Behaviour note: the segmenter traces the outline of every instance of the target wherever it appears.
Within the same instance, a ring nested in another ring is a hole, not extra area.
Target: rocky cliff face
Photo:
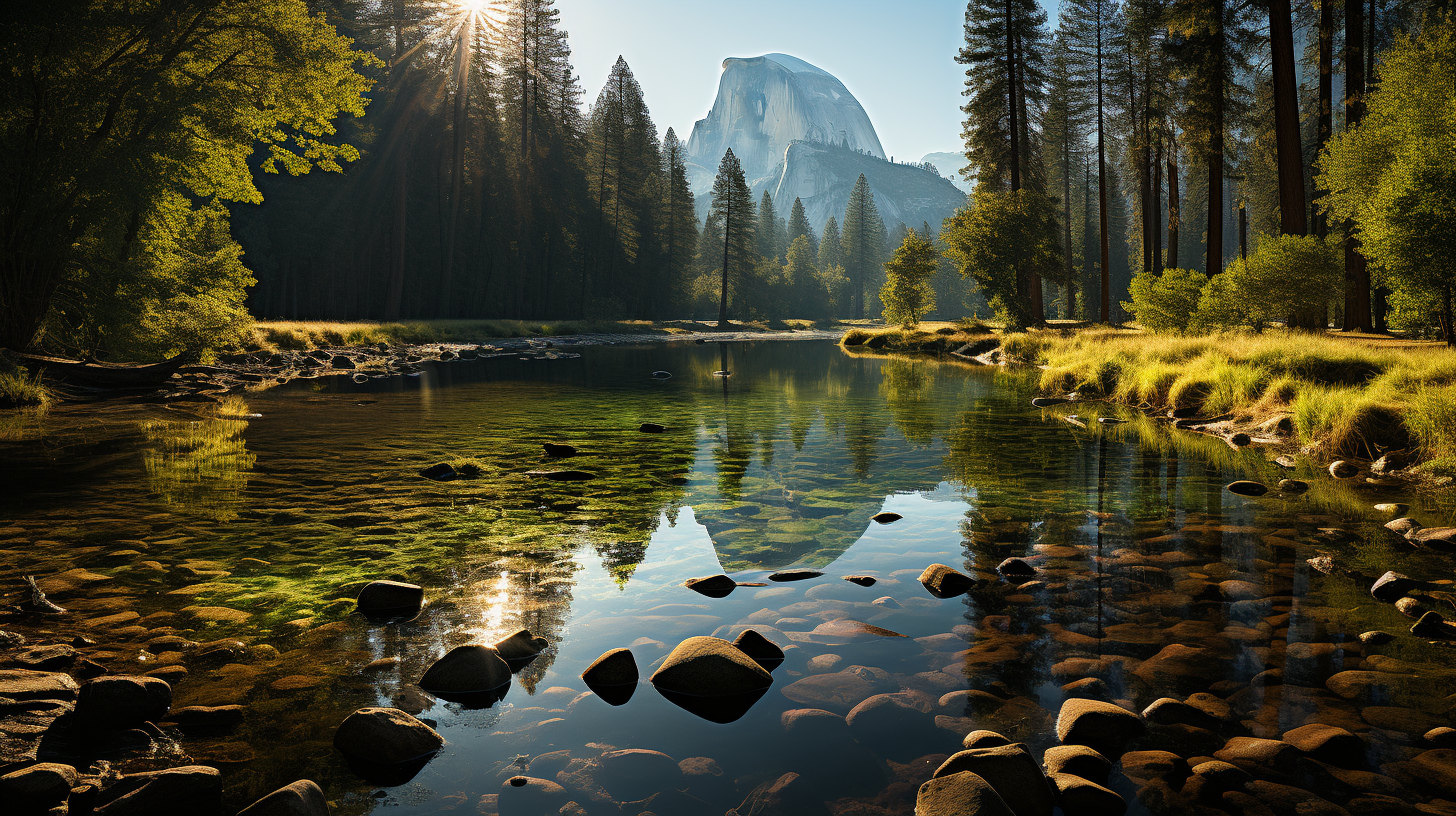
[[[778,176],[771,185],[765,185],[779,210],[786,211],[796,197],[803,202],[809,222],[819,231],[830,216],[842,220],[852,189],[861,173],[865,175],[881,217],[890,229],[899,221],[917,229],[927,221],[937,233],[943,220],[966,202],[966,195],[948,180],[914,165],[893,163],[844,148],[806,142],[795,142],[787,148]]]
[[[827,72],[789,55],[771,54],[755,58],[725,59],[717,96],[708,117],[696,123],[688,144],[688,171],[700,218],[706,215],[711,187],[722,157],[730,147],[738,158],[756,200],[767,189],[781,214],[786,216],[796,196],[802,200],[811,224],[819,231],[831,215],[842,220],[851,190],[860,174],[866,175],[887,228],[901,221],[915,228],[928,221],[934,229],[965,200],[965,195],[946,179],[914,165],[889,163],[867,113],[843,84]]]
[[[708,116],[695,124],[687,149],[690,179],[695,195],[708,192],[724,152],[731,147],[740,162],[750,186],[760,186],[767,177],[774,175],[790,142],[800,140],[842,144],[881,158],[885,155],[869,117],[856,99],[840,81],[823,70],[788,55],[770,54],[754,58],[729,58],[724,61],[717,97]]]

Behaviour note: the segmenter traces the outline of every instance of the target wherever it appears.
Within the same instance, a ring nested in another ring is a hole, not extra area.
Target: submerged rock
[[[1449,623],[1438,613],[1434,611],[1426,611],[1410,629],[1411,633],[1420,637],[1431,639],[1450,640],[1456,640],[1456,627]]]
[[[1357,465],[1343,460],[1338,460],[1331,463],[1328,467],[1328,471],[1333,478],[1340,479],[1348,479],[1358,475],[1359,469]]]
[[[1032,576],[1036,574],[1036,568],[1021,558],[1012,557],[1004,560],[998,565],[997,570],[1002,576],[1019,578]]]
[[[1243,480],[1230,483],[1226,488],[1229,492],[1244,496],[1253,497],[1259,497],[1268,493],[1268,487],[1261,483],[1252,481]]]
[[[949,566],[942,564],[932,564],[925,569],[918,578],[919,582],[935,597],[945,599],[959,596],[964,594],[972,587],[974,582],[971,578]]]
[[[1053,777],[1059,774],[1071,774],[1101,784],[1106,784],[1111,773],[1112,765],[1108,759],[1090,747],[1079,745],[1060,745],[1047,748],[1043,756],[1043,764],[1048,776]]]
[[[1309,487],[1308,483],[1301,480],[1293,479],[1283,479],[1277,484],[1281,492],[1292,494],[1302,494],[1308,491]]]
[[[547,456],[555,458],[565,458],[577,455],[578,451],[574,446],[568,444],[548,443],[543,443],[543,448]]]
[[[499,816],[537,816],[541,814],[567,813],[563,809],[571,799],[569,792],[561,785],[554,781],[524,776],[513,776],[502,785],[497,801]]]
[[[1035,407],[1043,408],[1055,406],[1072,402],[1068,399],[1051,397],[1053,398],[1034,398],[1030,403]]]
[[[211,767],[193,765],[154,771],[130,773],[102,792],[99,804],[93,812],[98,816],[140,816],[147,814],[210,814],[220,812],[222,788],[220,771]]]
[[[639,424],[639,431],[643,433],[654,433],[652,434],[662,433],[666,430],[666,426],[656,423],[647,422]]]
[[[403,764],[429,757],[436,753],[444,743],[443,738],[430,727],[409,714],[394,708],[367,707],[359,709],[348,716],[335,732],[334,744],[342,753],[363,761],[385,765]]]
[[[433,694],[461,695],[476,694],[494,691],[509,684],[511,677],[510,667],[494,647],[475,644],[457,647],[436,661],[422,676],[418,685],[424,690]]]
[[[1410,592],[1420,588],[1420,582],[1414,580],[1403,574],[1392,571],[1387,571],[1371,585],[1370,594],[1376,599],[1389,603],[1393,603],[1404,597]]]
[[[423,469],[418,472],[420,476],[433,481],[452,481],[458,479],[459,475],[453,467],[447,463],[439,463]]]
[[[43,813],[66,800],[79,780],[77,769],[69,765],[56,763],[38,763],[0,776],[0,799],[7,803],[7,807],[17,807],[21,813]]]
[[[239,812],[236,816],[329,816],[330,812],[328,801],[320,787],[312,780],[298,780],[263,797]]]

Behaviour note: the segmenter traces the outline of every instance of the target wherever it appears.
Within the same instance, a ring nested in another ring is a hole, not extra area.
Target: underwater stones
[[[984,779],[995,791],[1016,816],[1050,816],[1055,805],[1055,796],[1041,768],[1023,743],[963,750],[946,759],[934,772],[933,778],[944,777],[964,772],[970,772]]]
[[[175,724],[184,731],[195,730],[226,730],[242,723],[245,717],[245,708],[241,705],[232,704],[215,706],[189,706],[173,709],[167,714],[165,720]]]
[[[1072,401],[1065,398],[1054,398],[1035,398],[1030,402],[1034,407],[1043,408],[1064,404]]]
[[[1359,474],[1359,468],[1354,464],[1344,460],[1339,460],[1331,462],[1327,469],[1331,476],[1337,479],[1349,479]]]
[[[1057,804],[1063,813],[1079,816],[1121,816],[1127,811],[1127,805],[1123,797],[1101,784],[1077,775],[1062,773],[1048,775],[1056,794]]]
[[[1250,497],[1259,497],[1268,493],[1268,487],[1262,483],[1245,480],[1238,480],[1227,485],[1226,489],[1230,492],[1238,495]]]
[[[899,686],[886,671],[860,666],[851,666],[841,671],[805,677],[786,686],[782,692],[786,698],[802,705],[829,710],[838,713],[847,713],[862,701],[876,694],[898,691]]]
[[[873,638],[907,638],[907,636],[891,630],[871,624],[846,618],[837,618],[814,627],[813,634],[826,638],[854,640],[861,640]]]
[[[899,520],[903,518],[902,514],[887,511],[878,513],[871,517],[871,520],[879,524],[888,524]]]
[[[646,433],[657,434],[665,432],[666,428],[665,426],[657,423],[645,422],[639,425],[639,432]]]
[[[597,658],[582,674],[582,678],[589,688],[605,701],[612,705],[622,705],[631,697],[639,680],[639,671],[634,657],[628,649],[618,648],[607,651]]]
[[[920,575],[918,580],[933,596],[943,599],[952,598],[965,594],[972,586],[974,582],[971,578],[949,566],[939,563],[928,566]]]
[[[1278,487],[1281,492],[1291,494],[1302,494],[1308,491],[1309,487],[1308,483],[1304,481],[1295,479],[1283,479],[1278,482]]]
[[[1383,525],[1384,528],[1403,537],[1408,537],[1421,529],[1421,525],[1413,519],[1406,517],[1391,520]]]
[[[523,661],[534,657],[550,645],[544,637],[534,636],[528,629],[521,629],[516,632],[498,641],[493,646],[502,659],[508,662]]]
[[[1451,640],[1456,640],[1456,627],[1449,623],[1438,613],[1434,611],[1426,611],[1411,628],[1410,632],[1417,636],[1430,639]]]
[[[1002,576],[1018,578],[1030,577],[1036,574],[1036,568],[1021,558],[1012,557],[1004,560],[998,565],[997,570]]]
[[[534,816],[560,813],[571,799],[570,793],[561,785],[550,780],[521,776],[513,776],[503,783],[497,801],[499,816]]]
[[[874,695],[858,703],[845,718],[851,732],[862,744],[875,746],[878,753],[896,753],[896,749],[910,748],[911,756],[919,756],[926,744],[934,744],[937,736],[935,720],[930,702],[918,693],[900,692]]]
[[[298,780],[270,793],[240,811],[237,816],[329,816],[330,812],[328,801],[320,787],[312,780]]]
[[[1312,723],[1288,731],[1283,735],[1282,740],[1311,758],[1343,768],[1356,768],[1363,764],[1365,744],[1362,739],[1344,728],[1320,723]]]
[[[1189,693],[1194,690],[1206,687],[1206,678],[1216,676],[1221,668],[1219,655],[1213,650],[1177,643],[1167,645],[1155,655],[1145,660],[1134,669],[1133,674],[1153,689],[1177,690],[1181,693]]]
[[[1414,619],[1420,618],[1428,611],[1421,599],[1414,597],[1404,597],[1396,600],[1394,605],[1396,610],[1402,614]]]
[[[736,582],[730,577],[724,574],[719,575],[691,578],[684,581],[684,586],[707,597],[716,598],[724,597],[731,593],[737,586]]]
[[[844,580],[862,587],[869,587],[874,586],[877,582],[876,577],[865,575],[852,575],[850,576],[845,576]]]
[[[1100,784],[1106,784],[1111,772],[1112,766],[1110,761],[1090,747],[1079,745],[1060,745],[1047,748],[1043,756],[1043,764],[1048,777],[1054,777],[1059,774],[1070,774]]]
[[[543,443],[543,448],[547,457],[558,458],[567,458],[577,455],[578,451],[574,446],[568,444],[550,443]]]
[[[1250,765],[1288,773],[1293,770],[1302,752],[1297,747],[1289,743],[1277,740],[1253,737],[1232,737],[1221,750],[1214,752],[1213,757],[1248,769]]]
[[[217,813],[221,808],[221,773],[215,768],[197,765],[154,771],[129,773],[102,793],[102,802],[94,810],[95,816],[149,816],[153,814],[172,814],[186,816]]]
[[[342,753],[353,758],[378,765],[397,765],[428,758],[437,752],[444,743],[443,738],[430,727],[409,714],[394,708],[367,707],[356,710],[341,723],[335,733],[334,744]]]
[[[361,589],[356,601],[358,610],[366,616],[410,616],[417,613],[423,605],[424,595],[423,588],[417,585],[389,580],[371,581]]]
[[[1110,759],[1121,757],[1132,743],[1146,732],[1146,724],[1139,716],[1110,703],[1089,699],[1067,699],[1061,706],[1056,723],[1056,735],[1063,744],[1088,746]]]
[[[921,785],[917,792],[915,810],[916,816],[1018,816],[1001,797],[990,783],[975,773],[964,771],[933,778]]]
[[[1387,571],[1375,581],[1370,590],[1370,594],[1376,599],[1392,604],[1412,591],[1420,588],[1421,584],[1405,575],[1392,571]]]
[[[780,582],[791,582],[811,579],[824,575],[822,571],[810,569],[795,569],[775,572],[769,576],[769,581]]]
[[[155,677],[118,675],[94,678],[81,686],[73,721],[74,728],[91,730],[125,729],[147,722],[155,722],[165,717],[172,703],[172,689],[166,682]]]
[[[785,654],[781,648],[753,629],[747,629],[742,632],[732,641],[732,645],[750,657],[763,668],[771,672],[784,662]]]
[[[1456,798],[1456,750],[1443,748],[1424,751],[1410,761],[1411,770],[1420,775],[1424,783],[1440,792],[1444,798]]]
[[[772,676],[748,655],[726,640],[712,637],[699,636],[686,639],[677,645],[649,680],[658,690],[699,697],[722,697],[746,694],[764,690],[772,684]]]
[[[439,463],[422,469],[417,473],[422,477],[434,481],[444,482],[458,479],[459,475],[453,467],[447,463]]]
[[[602,754],[598,761],[603,773],[600,778],[600,783],[617,801],[633,801],[642,799],[664,789],[681,787],[682,772],[676,760],[662,752],[642,749],[613,750]]]
[[[495,691],[509,684],[511,677],[510,667],[494,647],[477,644],[458,646],[434,662],[419,680],[418,685],[427,692],[438,695],[470,695]]]
[[[532,470],[526,472],[525,476],[559,482],[577,482],[595,479],[595,474],[580,470]]]

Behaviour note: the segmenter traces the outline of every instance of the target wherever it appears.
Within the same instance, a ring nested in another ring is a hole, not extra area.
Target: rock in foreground
[[[357,710],[346,718],[336,731],[333,745],[346,755],[365,762],[383,765],[401,764],[426,758],[437,752],[444,743],[443,738],[431,728],[411,715],[397,709],[370,707]]]

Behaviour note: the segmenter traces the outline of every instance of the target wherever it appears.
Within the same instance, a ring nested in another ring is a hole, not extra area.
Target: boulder
[[[344,355],[334,355],[330,360],[330,365],[336,369],[355,369],[356,365],[352,359]]]
[[[1456,640],[1456,627],[1449,623],[1438,613],[1434,611],[1425,611],[1409,631],[1419,637],[1430,639],[1449,640]]]
[[[986,748],[1012,745],[1009,739],[997,732],[989,730],[973,730],[965,735],[962,741],[962,747],[966,749]]]
[[[650,679],[658,690],[696,697],[722,697],[746,694],[768,688],[772,683],[772,676],[748,655],[726,640],[704,636],[687,638],[678,644]]]
[[[969,771],[963,771],[933,778],[920,786],[916,796],[915,816],[1022,816],[1011,809],[993,786],[977,774]]]
[[[1395,636],[1387,632],[1376,630],[1372,630],[1360,634],[1358,638],[1362,644],[1369,646],[1380,646],[1388,644],[1395,640]]]
[[[360,612],[366,615],[384,615],[407,614],[418,611],[423,605],[424,595],[422,587],[412,584],[386,580],[369,582],[360,592],[357,599],[357,606]]]
[[[772,782],[766,782],[753,789],[736,809],[728,811],[727,816],[828,816],[829,812],[806,779],[797,773],[790,772],[782,775]]]
[[[70,794],[72,788],[78,783],[79,774],[73,766],[56,763],[39,763],[0,776],[0,800],[24,813],[32,812],[43,813],[64,801]]]
[[[1160,698],[1148,706],[1141,714],[1147,722],[1159,724],[1182,724],[1204,729],[1215,729],[1219,727],[1220,721],[1203,710],[1187,703],[1171,698]]]
[[[753,629],[745,629],[731,644],[747,655],[762,667],[771,672],[784,662],[785,654],[781,648]]]
[[[1344,768],[1358,768],[1364,764],[1365,744],[1362,739],[1344,728],[1316,723],[1312,723],[1287,731],[1281,740],[1293,746],[1306,756]]]
[[[554,781],[515,775],[502,784],[497,801],[499,816],[551,816],[563,812],[563,808],[571,801],[571,796],[563,786]]]
[[[1048,777],[1054,777],[1060,774],[1070,774],[1105,786],[1110,775],[1112,766],[1111,762],[1095,750],[1083,745],[1059,745],[1047,748],[1043,756],[1043,764]]]
[[[71,700],[76,698],[79,686],[69,675],[59,672],[37,671],[22,669],[0,669],[0,696],[14,700]]]
[[[267,795],[241,810],[237,816],[329,816],[330,810],[328,801],[320,787],[312,780],[298,780]]]
[[[432,756],[444,743],[443,738],[430,727],[409,714],[394,708],[360,708],[348,716],[335,732],[334,745],[343,753],[358,760],[379,765],[392,765],[410,762]]]
[[[126,729],[143,723],[161,721],[169,711],[172,700],[172,691],[169,684],[158,678],[146,676],[121,676],[98,677],[87,682],[80,689],[72,726],[80,729],[95,730]]]
[[[1004,560],[997,566],[997,572],[1003,576],[1013,578],[1021,578],[1030,577],[1036,574],[1036,568],[1021,558],[1012,557]]]
[[[494,647],[476,644],[457,647],[436,661],[424,674],[418,682],[419,687],[433,694],[462,695],[489,692],[502,688],[510,682],[511,674],[509,666]]]
[[[1456,553],[1456,527],[1447,527],[1445,528],[1427,528],[1414,532],[1409,539],[1418,546],[1445,553]]]
[[[1410,763],[1411,769],[1419,774],[1424,784],[1438,791],[1443,798],[1456,800],[1456,750],[1439,748],[1425,751],[1412,759]]]
[[[1240,480],[1228,484],[1226,489],[1230,492],[1239,495],[1250,497],[1259,497],[1268,493],[1268,487],[1262,483],[1245,480]]]
[[[608,687],[635,686],[639,680],[639,671],[633,654],[626,648],[618,648],[607,651],[597,658],[582,674],[583,679],[589,687]]]
[[[1135,740],[1146,732],[1146,725],[1139,716],[1110,703],[1089,699],[1068,699],[1061,705],[1056,724],[1057,737],[1063,744],[1088,746],[1110,759],[1120,758]]]
[[[170,816],[214,816],[221,808],[222,785],[220,772],[214,768],[196,765],[129,774],[102,792],[100,804],[94,810],[95,816],[156,816],[161,813]]]
[[[1340,479],[1345,479],[1352,478],[1360,473],[1357,465],[1343,460],[1338,460],[1331,463],[1328,467],[1328,471],[1333,478]]]
[[[1394,519],[1384,524],[1384,528],[1402,537],[1408,538],[1416,532],[1422,529],[1421,525],[1413,519],[1406,517]]]
[[[1387,571],[1375,581],[1370,590],[1370,594],[1376,599],[1389,603],[1393,603],[1406,595],[1410,592],[1421,588],[1421,583],[1403,574],[1392,571]]]
[[[971,578],[947,565],[937,563],[929,566],[922,572],[918,579],[921,584],[935,597],[945,599],[959,596],[965,594],[972,586],[974,582]]]
[[[1055,804],[1055,795],[1039,765],[1024,744],[1018,744],[964,750],[951,756],[936,769],[932,777],[938,778],[966,772],[977,775],[990,785],[1016,816],[1050,816]]]
[[[1431,729],[1423,735],[1423,739],[1429,744],[1436,748],[1445,748],[1447,749],[1456,748],[1456,728],[1442,726]]]
[[[1098,783],[1076,775],[1064,773],[1050,774],[1050,780],[1056,792],[1056,801],[1062,812],[1076,816],[1122,816],[1127,810],[1127,803],[1120,795]]]
[[[787,734],[798,740],[825,745],[844,744],[852,739],[845,717],[838,714],[820,709],[791,709],[782,713],[780,718],[781,724]]]
[[[174,723],[184,731],[195,730],[224,730],[239,725],[245,717],[244,706],[233,704],[217,706],[189,706],[172,709],[165,720]]]
[[[719,575],[691,578],[684,582],[684,586],[700,594],[714,598],[724,597],[732,592],[737,586],[736,582],[730,577],[723,574]]]
[[[1120,765],[1123,775],[1138,782],[1145,783],[1151,780],[1163,780],[1174,785],[1180,785],[1192,773],[1187,761],[1177,754],[1168,751],[1151,750],[1124,753],[1120,761]]]
[[[528,629],[522,629],[496,642],[493,646],[501,658],[507,661],[521,661],[534,657],[550,645],[544,637],[534,636]]]
[[[1192,766],[1191,771],[1195,776],[1205,779],[1205,788],[1220,791],[1240,789],[1254,778],[1249,772],[1233,764],[1220,760],[1207,760]]]
[[[1294,771],[1301,752],[1294,745],[1282,741],[1250,737],[1233,737],[1218,751],[1213,754],[1215,758],[1246,768],[1251,766],[1265,768],[1285,773]]]

